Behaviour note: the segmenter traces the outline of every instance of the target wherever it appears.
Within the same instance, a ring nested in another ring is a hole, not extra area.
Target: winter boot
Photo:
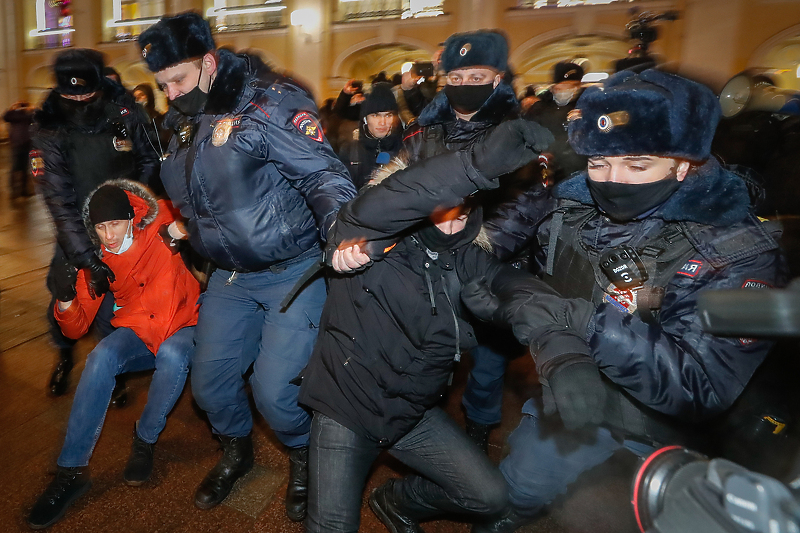
[[[391,478],[388,482],[373,491],[369,499],[369,505],[384,525],[388,528],[391,533],[424,533],[417,520],[413,517],[413,513],[408,510],[403,508],[403,502],[395,494],[395,484],[397,480]]]
[[[73,359],[72,348],[62,348],[59,355],[59,359],[52,374],[49,386],[50,393],[54,396],[61,396],[66,392],[69,382],[69,374],[73,367]]]
[[[470,533],[512,533],[521,527],[531,522],[534,518],[533,516],[524,516],[519,513],[520,512],[509,504],[506,509],[494,521],[475,524]]]
[[[126,378],[122,375],[117,375],[115,387],[112,394],[110,405],[116,408],[122,408],[127,404],[128,394],[127,395]]]
[[[465,431],[470,438],[484,453],[488,454],[488,442],[490,429],[489,425],[480,424],[468,418],[466,421]]]
[[[123,477],[126,483],[131,486],[139,486],[146,482],[151,476],[153,468],[153,464],[154,444],[147,443],[139,437],[137,431],[138,421],[134,428],[133,440],[131,453],[124,471]]]
[[[227,497],[236,481],[250,470],[254,463],[253,445],[251,435],[240,437],[232,437],[219,435],[222,445],[223,455],[213,469],[209,472],[201,483],[196,493],[195,504],[199,509],[209,509],[219,504]]]
[[[305,447],[290,449],[289,454],[290,467],[288,484],[285,501],[286,512],[288,517],[295,522],[299,522],[305,519],[307,511],[308,487],[308,454],[309,450],[307,446]]]
[[[59,466],[55,477],[34,505],[27,518],[28,525],[33,529],[42,529],[48,527],[61,519],[72,503],[89,490],[91,483],[88,467],[65,468]]]

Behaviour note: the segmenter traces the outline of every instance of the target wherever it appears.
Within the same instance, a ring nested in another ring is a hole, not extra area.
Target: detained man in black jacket
[[[474,332],[465,318],[459,295],[464,284],[477,277],[490,283],[517,276],[536,282],[532,276],[500,262],[475,243],[482,221],[481,208],[462,199],[479,189],[497,188],[496,178],[531,161],[553,137],[533,122],[515,121],[504,124],[471,152],[445,154],[396,172],[341,208],[329,241],[333,268],[344,275],[332,277],[315,350],[302,379],[300,402],[313,409],[309,466],[309,509],[306,531],[355,533],[359,527],[361,495],[371,465],[383,449],[420,473],[389,481],[372,494],[369,504],[391,532],[422,532],[418,522],[442,515],[489,515],[505,504],[506,492],[494,466],[459,426],[437,406],[462,351],[475,345]],[[451,187],[447,180],[455,171],[469,176],[461,186]],[[393,172],[386,167],[377,174]]]
[[[368,182],[374,170],[390,162],[397,154],[401,147],[401,134],[396,127],[398,106],[390,85],[386,83],[374,84],[360,107],[361,123],[354,133],[354,138],[343,145],[338,152],[339,157],[346,166],[356,187],[360,189]]]
[[[53,295],[61,290],[74,291],[78,269],[86,269],[94,297],[103,298],[114,275],[100,259],[83,223],[81,209],[88,194],[106,180],[122,178],[149,183],[158,177],[158,155],[146,130],[147,118],[122,86],[103,76],[104,60],[98,51],[86,49],[76,49],[63,52],[57,56],[54,67],[57,84],[35,115],[30,158],[31,171],[54,221],[57,245],[47,278],[48,287]],[[58,348],[60,356],[50,382],[50,392],[55,395],[62,395],[68,387],[68,377],[73,365],[72,352],[75,341],[64,337],[53,315],[55,296],[48,309],[51,337]],[[114,331],[109,322],[113,313],[113,297],[108,294],[96,319],[102,336]],[[120,401],[119,390],[114,396]]]

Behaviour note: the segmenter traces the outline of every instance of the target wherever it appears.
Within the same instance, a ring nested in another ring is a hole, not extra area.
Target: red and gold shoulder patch
[[[45,168],[45,164],[40,152],[41,151],[35,150],[30,150],[29,155],[30,167],[32,175],[36,178],[41,177],[44,173]]]
[[[292,122],[295,127],[304,135],[317,142],[323,143],[323,136],[322,129],[317,120],[312,115],[307,112],[299,112],[293,117]]]

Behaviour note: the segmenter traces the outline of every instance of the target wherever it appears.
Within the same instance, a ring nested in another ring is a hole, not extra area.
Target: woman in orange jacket
[[[126,484],[137,486],[148,480],[152,471],[154,445],[185,383],[193,350],[193,335],[198,313],[199,285],[176,253],[175,238],[183,237],[166,203],[155,199],[151,192],[139,183],[126,180],[114,180],[105,183],[89,196],[83,211],[84,222],[98,247],[100,256],[112,273],[110,288],[115,297],[114,316],[111,322],[117,329],[101,341],[89,355],[75,395],[55,478],[36,502],[28,517],[28,524],[35,529],[47,527],[61,518],[71,504],[88,490],[91,484],[88,463],[102,427],[117,375],[127,372],[155,369],[144,410],[134,429],[132,452],[124,472]],[[88,331],[103,298],[97,298],[91,274],[85,270],[77,271],[77,283],[72,284],[76,272],[66,270],[58,275],[55,316],[64,334],[71,338],[79,338]]]

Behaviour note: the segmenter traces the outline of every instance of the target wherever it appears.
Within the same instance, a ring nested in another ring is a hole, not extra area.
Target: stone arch
[[[590,35],[577,35],[569,28],[561,28],[540,35],[525,42],[510,55],[510,62],[518,77],[518,86],[549,83],[553,65],[558,61],[579,59],[589,71],[613,73],[614,61],[625,57],[630,46],[627,39],[622,38],[617,28],[600,26]]]
[[[392,43],[386,43],[377,38],[366,40],[350,47],[340,53],[333,63],[331,70],[331,78],[349,79],[353,73],[352,69],[353,63],[366,54],[373,54],[377,51],[387,51],[386,57],[380,62],[374,66],[372,74],[385,70],[390,77],[394,71],[399,71],[399,66],[390,72],[386,69],[392,69],[398,64],[408,61],[428,61],[436,48],[436,46],[419,40],[400,37]]]

